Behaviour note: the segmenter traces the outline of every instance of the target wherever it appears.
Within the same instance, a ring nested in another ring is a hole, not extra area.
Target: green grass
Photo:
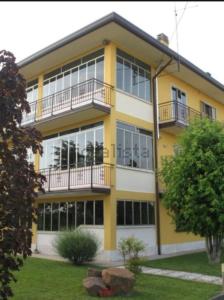
[[[157,268],[174,270],[199,273],[208,275],[221,276],[221,264],[209,264],[208,261],[207,256],[205,252],[198,252],[200,253],[195,253],[184,255],[168,258],[150,261],[150,260],[143,264],[146,266]]]
[[[100,299],[88,296],[82,286],[82,281],[86,274],[87,266],[77,267],[67,263],[34,258],[29,258],[20,272],[16,273],[16,276],[19,282],[11,284],[15,295],[12,300],[59,300],[63,299],[68,300],[83,300]],[[163,277],[140,274],[137,278],[134,294],[127,299],[140,300],[138,299],[151,300],[179,300],[181,294],[181,300],[204,300],[208,299],[219,292],[221,287],[215,285],[179,280]],[[128,298],[120,297],[106,299],[115,299],[119,300]]]

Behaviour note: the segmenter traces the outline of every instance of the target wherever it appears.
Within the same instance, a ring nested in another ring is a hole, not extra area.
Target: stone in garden
[[[102,272],[102,277],[103,281],[106,285],[108,288],[109,286],[112,291],[113,295],[126,294],[130,293],[132,290],[135,282],[135,278],[133,273],[126,269],[112,268],[107,268],[109,269],[104,269]]]
[[[102,275],[102,270],[100,270],[92,268],[88,268],[87,273],[87,277],[100,277],[101,279]]]
[[[83,285],[86,290],[90,296],[99,296],[102,289],[106,289],[107,288],[105,284],[104,283],[101,278],[97,277],[88,277],[83,280]]]

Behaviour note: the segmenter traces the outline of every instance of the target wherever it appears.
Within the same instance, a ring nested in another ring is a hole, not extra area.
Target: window
[[[146,201],[127,201],[129,200],[122,201],[118,200],[120,201],[117,201],[117,225],[154,225],[155,223],[154,203]]]
[[[172,87],[172,101],[177,101],[181,103],[186,105],[186,93],[175,87]]]
[[[117,61],[116,66],[117,88],[124,90],[124,91],[142,99],[146,101],[150,101],[150,66],[135,58],[118,49],[117,50]]]
[[[103,123],[97,123],[90,126],[76,129],[73,129],[72,132],[62,132],[57,135],[59,136],[46,138],[45,139],[42,144],[43,146],[43,154],[40,161],[40,168],[43,169],[52,167],[62,169],[68,169],[69,165],[72,168],[88,166],[92,164],[103,164]]]
[[[153,170],[153,153],[152,140],[152,136],[150,132],[121,122],[117,122],[117,164],[134,168],[139,168],[144,169]]]
[[[70,230],[74,229],[80,225],[103,225],[103,200],[97,200],[93,201],[84,201],[52,203],[47,203],[39,204],[38,209],[38,230],[43,231],[59,231]]]
[[[201,102],[201,109],[202,115],[207,117],[212,120],[215,120],[216,118],[216,109],[210,105],[204,102]]]
[[[102,81],[104,80],[104,49],[101,49],[84,57],[80,59],[66,65],[45,75],[44,78],[44,83],[43,96],[46,97],[60,91],[68,88],[82,82],[86,81],[90,79],[95,78]],[[74,89],[72,93],[81,93],[79,94],[85,93],[85,87],[83,88],[80,87],[78,92],[78,89]],[[57,101],[62,101],[61,95],[58,95]],[[45,105],[50,104],[50,99]]]

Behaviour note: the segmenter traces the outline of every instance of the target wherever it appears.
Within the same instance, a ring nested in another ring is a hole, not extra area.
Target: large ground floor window
[[[43,231],[55,231],[72,230],[81,225],[103,225],[104,221],[103,214],[103,200],[87,200],[85,201],[62,202],[42,203],[38,205],[38,230]]]
[[[117,225],[154,225],[155,223],[154,203],[153,202],[145,201],[128,201],[130,200],[120,201],[121,200],[117,201]]]

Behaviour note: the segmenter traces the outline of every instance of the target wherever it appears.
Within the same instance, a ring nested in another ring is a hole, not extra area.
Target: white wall
[[[143,120],[149,122],[153,123],[153,112],[152,105],[151,103],[147,103],[141,100],[136,98],[133,96],[128,95],[122,92],[117,91],[116,94],[116,110],[122,113],[128,114],[129,115]]]
[[[142,240],[146,246],[146,251],[141,255],[151,255],[156,253],[156,239],[155,226],[117,226],[117,245],[121,238],[126,238],[132,236]],[[98,253],[96,257],[97,260],[106,261],[114,261],[121,260],[121,256],[118,250],[110,251],[103,251],[104,243],[104,230],[103,226],[82,226],[82,228],[87,230],[95,234],[99,242],[99,249]],[[59,233],[53,232],[38,232],[37,237],[37,248],[41,254],[48,255],[57,255],[56,250],[53,245],[55,239]],[[35,247],[33,244],[33,250]]]
[[[134,237],[141,240],[145,244],[146,248],[144,253],[141,254],[147,256],[149,255],[156,254],[156,233],[155,226],[151,226],[143,225],[141,226],[118,226],[117,229],[117,245],[122,238]]]
[[[116,171],[116,189],[119,190],[123,190],[137,192],[154,193],[155,191],[155,176],[153,171],[149,171],[138,169],[128,168],[120,166],[117,166]]]
[[[166,244],[161,246],[161,252],[162,254],[166,254],[177,253],[183,251],[191,251],[196,250],[205,249],[205,242],[203,241],[195,241],[193,242],[182,243],[174,244]]]
[[[61,232],[59,232],[39,231],[37,235],[37,248],[40,252],[40,253],[48,255],[56,255],[57,253],[55,248],[54,247],[54,241],[56,238],[60,233]],[[99,246],[99,251],[101,251],[103,250],[104,238],[104,230],[103,226],[99,226],[95,225],[97,226],[79,226],[95,234],[99,242],[100,248]]]

